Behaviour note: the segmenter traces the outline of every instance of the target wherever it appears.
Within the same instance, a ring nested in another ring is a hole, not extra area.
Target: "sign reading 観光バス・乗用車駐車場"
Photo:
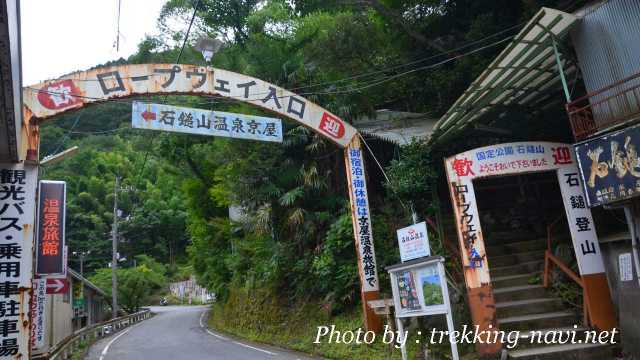
[[[193,134],[275,142],[282,142],[283,138],[281,119],[224,112],[155,104],[148,104],[140,102],[134,102],[132,108],[132,126],[136,128],[158,130]]]
[[[0,313],[0,359],[17,358],[28,358],[30,321],[29,312],[29,292],[32,285],[32,267],[33,233],[35,218],[35,207],[37,172],[37,166],[22,164],[0,164],[0,255],[0,306],[4,309]]]
[[[575,149],[587,195],[588,205],[592,207],[626,199],[640,195],[640,157],[638,153],[638,147],[640,143],[640,126],[635,126],[575,145]]]
[[[425,221],[420,223],[416,224],[397,230],[397,234],[400,251],[401,261],[405,262],[406,261],[422,257],[430,256],[430,252],[426,225]]]

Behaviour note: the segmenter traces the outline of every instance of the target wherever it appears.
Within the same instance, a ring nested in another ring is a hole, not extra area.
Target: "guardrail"
[[[97,340],[109,335],[111,335],[127,327],[149,318],[151,314],[150,310],[144,310],[139,312],[92,325],[84,328],[77,331],[55,346],[47,353],[32,357],[36,359],[65,360],[70,358],[74,351],[78,349],[81,343],[91,339]]]

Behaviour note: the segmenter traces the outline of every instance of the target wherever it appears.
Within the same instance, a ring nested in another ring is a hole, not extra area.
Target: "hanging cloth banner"
[[[133,102],[132,109],[132,127],[136,128],[193,134],[273,142],[283,142],[282,124],[280,119],[234,113],[196,109],[158,104],[150,104],[139,102]]]

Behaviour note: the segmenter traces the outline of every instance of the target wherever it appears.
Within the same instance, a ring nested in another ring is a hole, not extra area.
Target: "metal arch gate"
[[[294,93],[259,79],[225,70],[201,66],[177,64],[138,64],[107,67],[72,74],[23,89],[23,112],[24,117],[22,129],[23,146],[20,150],[20,158],[31,164],[37,164],[39,145],[39,123],[67,111],[79,109],[91,104],[109,100],[134,96],[168,94],[176,95],[217,96],[251,104],[300,123],[345,149],[345,159],[360,280],[364,322],[367,330],[381,331],[381,320],[367,304],[367,300],[379,299],[379,288],[366,183],[363,152],[357,130],[334,114]]]
[[[601,253],[590,209],[586,205],[586,198],[574,153],[568,144],[545,142],[519,142],[494,145],[470,150],[445,159],[445,165],[460,247],[469,304],[473,322],[482,330],[498,330],[495,305],[484,242],[473,185],[473,179],[547,171],[556,171],[581,278],[584,284],[590,318],[595,326],[602,330],[609,330],[615,326],[615,317]],[[497,353],[502,346],[498,344],[476,344],[477,351],[484,354]],[[584,201],[577,201],[581,196]]]

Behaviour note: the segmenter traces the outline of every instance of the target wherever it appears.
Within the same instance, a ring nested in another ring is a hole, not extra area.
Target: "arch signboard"
[[[380,319],[367,304],[367,300],[379,299],[379,288],[365,176],[364,155],[356,129],[334,114],[299,95],[270,83],[250,76],[211,67],[179,64],[135,64],[100,68],[72,74],[23,89],[23,119],[20,159],[32,164],[38,164],[39,124],[43,121],[65,112],[79,109],[95,103],[136,96],[163,95],[187,95],[219,97],[251,104],[274,114],[280,115],[307,127],[344,149],[356,248],[357,252],[365,326],[369,330],[379,331],[381,327]]]
[[[575,254],[589,304],[589,314],[594,324],[601,329],[609,329],[615,326],[613,310],[603,262],[591,212],[587,205],[575,156],[569,144],[545,142],[519,142],[487,146],[467,151],[445,159],[445,164],[454,213],[470,307],[473,321],[482,330],[497,329],[494,300],[489,270],[489,263],[486,255],[483,235],[474,190],[473,180],[482,178],[548,171],[554,171],[557,175]],[[500,344],[484,344],[477,349],[484,354],[498,352]]]

